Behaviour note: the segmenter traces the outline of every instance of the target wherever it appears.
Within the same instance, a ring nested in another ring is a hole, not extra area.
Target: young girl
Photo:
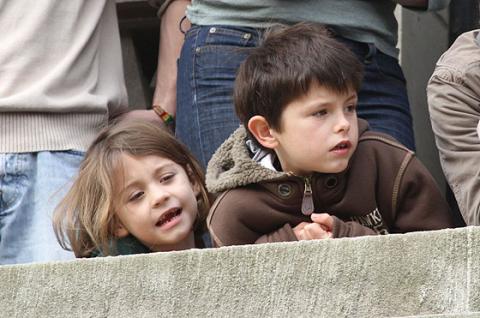
[[[153,123],[142,121],[125,120],[106,127],[99,135],[88,150],[72,187],[56,209],[54,217],[54,228],[58,239],[63,248],[73,250],[77,257],[85,257],[142,253],[185,249],[205,246],[202,238],[205,232],[204,221],[210,205],[210,201],[204,186],[204,176],[202,168],[188,150],[163,128]]]

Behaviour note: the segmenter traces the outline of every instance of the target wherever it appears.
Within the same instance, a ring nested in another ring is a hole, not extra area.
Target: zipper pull
[[[309,177],[305,177],[304,180],[305,184],[304,193],[301,206],[301,212],[305,215],[311,215],[314,211],[314,205],[313,200],[312,189],[310,179]]]

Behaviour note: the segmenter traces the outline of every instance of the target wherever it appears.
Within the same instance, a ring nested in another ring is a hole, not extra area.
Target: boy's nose
[[[350,128],[350,123],[343,113],[338,115],[337,122],[335,126],[335,131],[338,132],[345,131],[347,133]]]

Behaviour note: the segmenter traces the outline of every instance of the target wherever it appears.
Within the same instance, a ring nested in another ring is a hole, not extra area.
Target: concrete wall
[[[254,245],[142,255],[110,257],[40,264],[0,266],[0,317],[220,317],[467,317],[480,317],[480,227],[470,227],[459,229],[394,235]]]

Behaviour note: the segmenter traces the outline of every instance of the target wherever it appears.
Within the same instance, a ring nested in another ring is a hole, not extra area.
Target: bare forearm
[[[175,115],[176,109],[176,96],[177,62],[184,39],[184,34],[180,31],[179,26],[180,22],[185,15],[186,7],[192,2],[187,0],[178,0],[171,3],[163,14],[160,27],[160,35],[157,74],[155,90],[152,105],[159,105],[170,114]],[[191,26],[187,19],[182,24],[182,28],[185,32]]]

